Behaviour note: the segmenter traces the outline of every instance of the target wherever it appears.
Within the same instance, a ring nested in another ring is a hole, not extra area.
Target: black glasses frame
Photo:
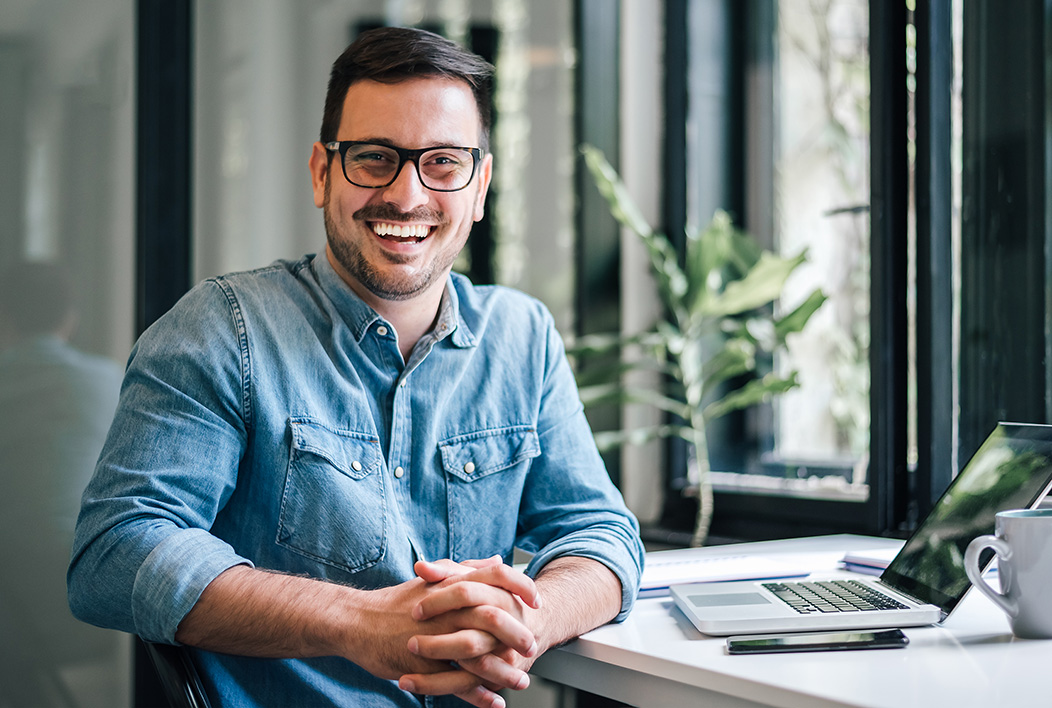
[[[452,192],[459,191],[467,187],[472,182],[483,153],[481,148],[457,146],[438,146],[416,149],[409,149],[387,144],[367,141],[333,141],[322,144],[326,150],[339,153],[341,168],[346,180],[350,183],[363,188],[378,189],[390,186],[398,177],[406,162],[412,162],[417,172],[421,185],[432,191],[441,192]],[[428,185],[420,171],[419,162],[420,156],[428,152],[444,149],[461,150],[468,152],[472,157],[472,168],[468,179],[463,186],[452,189],[435,188]],[[373,145],[394,151],[398,156],[399,161],[391,178],[387,183],[379,185],[365,185],[352,181],[346,172],[346,153],[351,147],[360,145]]]

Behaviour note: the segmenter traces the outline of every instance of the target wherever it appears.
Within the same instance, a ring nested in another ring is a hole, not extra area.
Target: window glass
[[[92,472],[115,408],[122,372],[134,335],[134,3],[130,0],[6,0],[0,4],[0,338],[0,476],[5,482],[0,501],[0,659],[0,706],[121,706],[130,704],[131,643],[126,635],[89,626],[72,618],[66,598],[65,576],[81,494]]]
[[[799,371],[800,387],[777,398],[771,406],[751,411],[746,429],[756,446],[742,470],[717,471],[712,478],[717,488],[776,489],[791,494],[865,500],[869,436],[869,254],[870,248],[869,193],[869,96],[868,3],[864,0],[832,0],[820,4],[804,0],[779,0],[776,15],[759,24],[758,49],[747,59],[745,101],[747,154],[745,227],[764,245],[789,257],[806,250],[809,259],[788,281],[776,309],[787,314],[819,286],[828,298],[803,331],[790,339],[788,351],[771,364],[781,372]]]
[[[325,248],[322,215],[313,203],[307,164],[313,142],[317,140],[329,71],[333,61],[360,30],[382,24],[413,25],[436,31],[473,49],[497,66],[493,147],[495,163],[486,219],[477,225],[457,267],[479,283],[496,282],[517,287],[541,298],[551,309],[562,332],[573,330],[573,171],[575,155],[572,128],[573,65],[571,4],[559,0],[423,1],[304,2],[283,0],[261,4],[244,0],[224,0],[196,5],[195,146],[195,277],[261,266],[277,258],[293,258]]]

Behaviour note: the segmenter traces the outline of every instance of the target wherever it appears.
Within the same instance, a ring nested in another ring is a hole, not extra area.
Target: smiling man
[[[390,28],[365,33],[338,58],[332,69],[320,137],[308,160],[315,204],[322,208],[327,240],[324,254],[212,279],[197,286],[139,339],[129,361],[117,416],[83,501],[68,579],[71,608],[84,620],[138,634],[148,640],[186,645],[216,705],[502,706],[501,690],[527,687],[529,667],[540,653],[600,624],[625,617],[633,603],[643,563],[637,524],[609,479],[594,445],[552,317],[538,301],[505,287],[477,287],[450,269],[482,213],[493,167],[488,149],[490,65],[443,38],[418,30]],[[509,565],[515,547],[533,555],[523,573]]]

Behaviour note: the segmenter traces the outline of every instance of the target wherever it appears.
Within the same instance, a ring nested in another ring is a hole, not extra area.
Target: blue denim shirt
[[[600,560],[619,577],[623,592],[620,620],[632,607],[643,563],[637,523],[612,485],[594,445],[559,336],[546,309],[538,301],[504,287],[475,287],[463,276],[451,275],[436,326],[403,363],[393,327],[354,295],[322,255],[204,281],[138,339],[129,361],[118,410],[92,481],[85,491],[68,579],[71,607],[85,621],[131,632],[153,641],[174,643],[175,630],[211,580],[233,565],[246,564],[366,587],[386,586],[412,579],[415,559],[478,559],[500,554],[508,562],[515,547],[534,554],[526,572],[532,575],[555,556],[572,555]],[[416,697],[340,658],[274,661],[193,651],[207,688],[221,705],[421,705]]]

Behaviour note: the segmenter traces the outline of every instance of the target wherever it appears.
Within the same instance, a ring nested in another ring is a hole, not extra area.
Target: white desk
[[[736,708],[767,706],[790,708],[854,707],[873,708],[1010,708],[1052,705],[1052,640],[1022,640],[1012,636],[1005,616],[979,592],[970,592],[945,625],[904,630],[911,642],[906,649],[734,656],[724,654],[725,640],[700,634],[667,597],[639,600],[630,617],[621,624],[603,626],[539,658],[531,672],[536,676],[644,708],[695,706]],[[714,555],[796,553],[812,555],[818,564],[815,575],[837,575],[836,562],[847,550],[885,547],[888,540],[860,536],[840,535],[697,549]]]

